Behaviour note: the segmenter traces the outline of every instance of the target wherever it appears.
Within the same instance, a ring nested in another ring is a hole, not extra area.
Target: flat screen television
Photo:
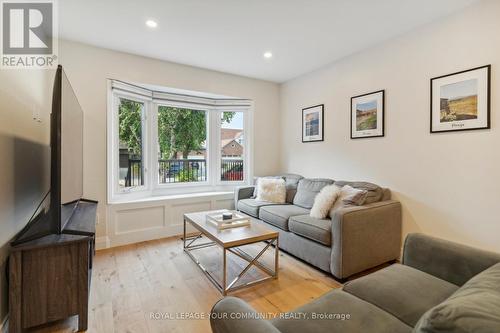
[[[51,234],[61,234],[83,195],[83,112],[70,83],[61,65],[59,65],[55,75],[52,97],[52,109],[50,119],[50,155],[51,159],[50,178],[50,189],[32,216],[29,222],[17,236],[13,243],[15,245],[39,238]]]

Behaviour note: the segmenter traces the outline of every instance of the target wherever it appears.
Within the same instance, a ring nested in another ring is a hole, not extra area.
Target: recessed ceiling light
[[[148,20],[144,23],[149,27],[151,28],[155,28],[159,25],[158,24],[156,21],[152,20]]]
[[[264,58],[269,59],[273,57],[273,56],[272,52],[268,51],[263,54]]]

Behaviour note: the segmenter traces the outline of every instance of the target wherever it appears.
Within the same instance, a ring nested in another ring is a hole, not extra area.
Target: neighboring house
[[[243,146],[238,142],[234,139],[230,140],[225,140],[229,142],[222,142],[222,157],[241,157],[243,154]]]
[[[221,140],[223,141],[225,140],[236,139],[236,140],[243,136],[243,130],[241,129],[221,128]]]
[[[221,143],[222,157],[241,157],[243,154],[243,148],[242,144],[243,136],[243,129],[235,129],[221,128]]]

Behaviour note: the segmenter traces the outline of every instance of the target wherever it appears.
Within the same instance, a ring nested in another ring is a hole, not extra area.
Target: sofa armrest
[[[354,274],[395,259],[399,258],[401,249],[402,225],[401,205],[398,201],[387,200],[362,206],[352,206],[339,209],[332,218],[332,244],[331,271],[336,278],[344,279]]]
[[[259,319],[259,314],[250,306],[244,301],[238,298],[232,297],[225,297],[215,304],[212,309],[210,317],[210,322],[213,333],[252,333],[256,332],[263,333],[280,333],[280,331],[267,320]]]
[[[239,200],[251,198],[253,195],[255,186],[243,186],[241,187],[237,187],[235,190],[235,206],[237,206],[237,203]]]
[[[495,264],[500,262],[500,254],[477,249],[453,242],[416,233],[408,235],[405,240],[403,256],[403,264],[417,269],[459,286],[463,285],[464,283],[477,274]]]

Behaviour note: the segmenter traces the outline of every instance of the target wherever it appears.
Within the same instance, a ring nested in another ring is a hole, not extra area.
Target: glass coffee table
[[[220,230],[206,219],[206,215],[216,213],[221,211],[207,211],[184,214],[183,249],[198,266],[221,293],[225,295],[230,292],[254,285],[272,279],[278,278],[279,245],[279,233],[256,223],[249,217],[251,221],[251,225]],[[195,250],[213,246],[219,247],[222,251],[222,281],[218,281],[218,279],[202,265],[192,252]],[[231,281],[227,281],[227,274],[228,266],[227,256],[228,252],[233,254],[244,260],[247,264],[239,274]],[[256,279],[237,285],[235,284],[253,267],[260,269],[266,276]],[[263,255],[272,246],[274,246],[274,270],[259,261]],[[253,244],[265,241],[265,246],[256,254],[252,255],[242,250],[241,247],[247,245]],[[187,224],[192,225],[197,231],[195,235],[187,235]],[[204,236],[211,241],[200,243],[196,243]]]

